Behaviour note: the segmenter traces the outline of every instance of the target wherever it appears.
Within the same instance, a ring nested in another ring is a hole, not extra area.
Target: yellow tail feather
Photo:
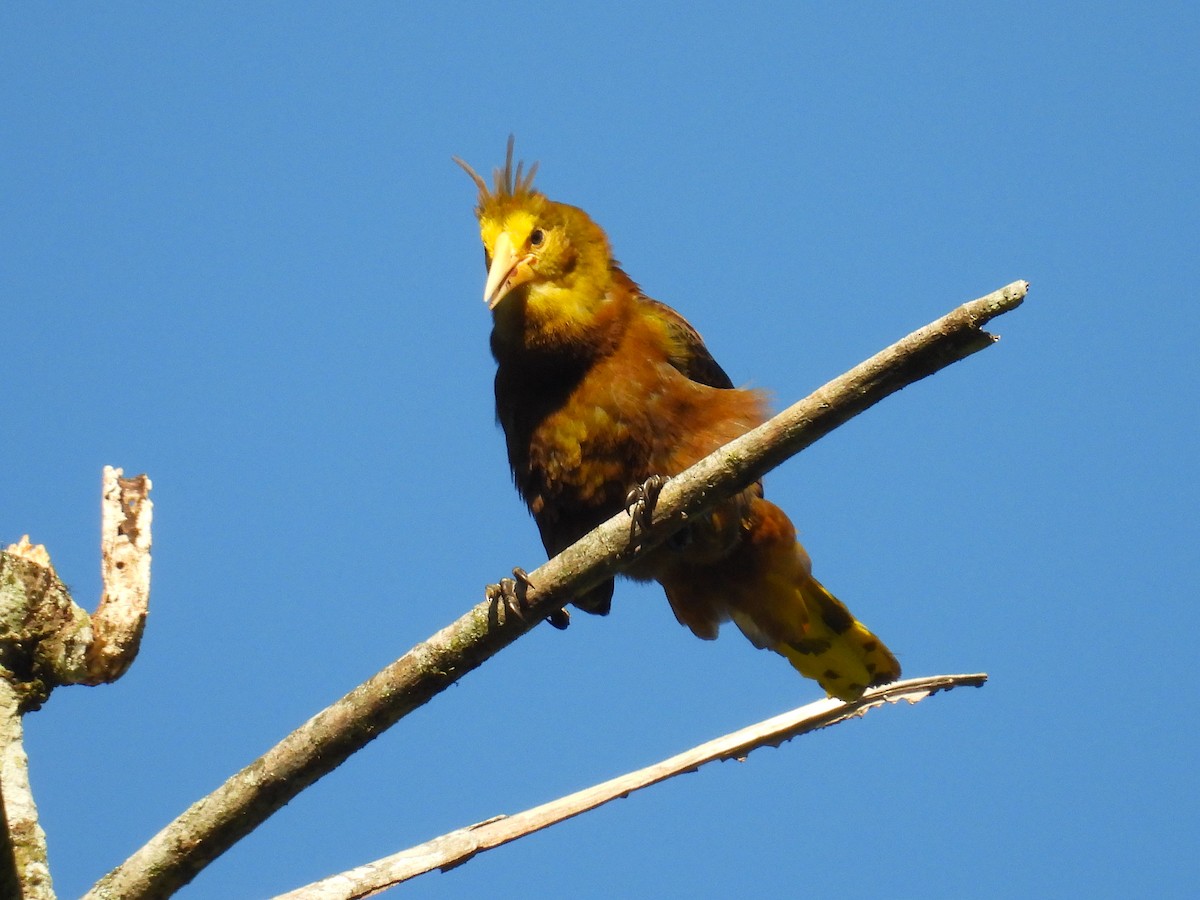
[[[900,667],[898,661],[881,641],[849,612],[845,606],[817,581],[811,577],[797,590],[809,616],[805,637],[799,641],[779,641],[771,647],[787,658],[800,673],[819,682],[829,695],[842,700],[858,699],[867,687],[888,683],[900,677]]]

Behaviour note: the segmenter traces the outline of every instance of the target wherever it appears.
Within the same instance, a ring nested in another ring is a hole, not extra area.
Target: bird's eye
[[[544,239],[544,232],[540,229],[534,229],[529,236],[529,241],[532,246],[537,246],[541,245]]]

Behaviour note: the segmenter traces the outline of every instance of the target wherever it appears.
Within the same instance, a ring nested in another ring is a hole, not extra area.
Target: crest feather
[[[515,171],[513,167],[514,136],[510,135],[507,142],[506,159],[503,169],[496,167],[493,172],[494,187],[490,190],[485,180],[468,164],[459,157],[451,157],[471,178],[479,190],[479,202],[481,206],[489,200],[515,197],[533,193],[533,182],[538,166],[536,161],[524,172],[524,160],[518,160]]]

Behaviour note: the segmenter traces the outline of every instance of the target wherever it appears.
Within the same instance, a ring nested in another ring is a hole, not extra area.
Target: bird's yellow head
[[[488,270],[483,299],[499,319],[505,307],[520,306],[525,327],[533,327],[549,338],[554,332],[573,331],[585,326],[603,302],[613,280],[610,246],[604,233],[581,209],[551,200],[532,186],[536,163],[525,172],[523,162],[513,166],[513,142],[510,137],[504,169],[495,169],[492,187],[466,163],[454,158],[480,189],[476,210]]]

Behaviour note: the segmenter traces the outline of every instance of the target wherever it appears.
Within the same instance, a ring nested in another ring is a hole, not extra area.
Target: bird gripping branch
[[[504,431],[513,480],[537,523],[546,551],[553,556],[632,502],[642,517],[663,477],[674,475],[767,419],[767,403],[760,392],[735,387],[688,322],[671,308],[644,295],[613,258],[608,238],[583,210],[551,200],[532,186],[536,167],[513,166],[513,143],[510,137],[504,169],[497,169],[491,186],[468,165],[456,159],[480,189],[476,211],[488,269],[483,297],[494,318],[490,345],[498,366],[495,382],[497,418]],[[677,619],[701,639],[714,639],[722,622],[732,620],[755,646],[774,650],[836,698],[854,700],[868,687],[897,680],[901,670],[892,652],[811,575],[811,562],[786,514],[764,497],[759,483],[728,499],[629,567],[627,576],[661,583]],[[577,607],[600,615],[609,612],[614,585],[610,580],[573,601]]]

